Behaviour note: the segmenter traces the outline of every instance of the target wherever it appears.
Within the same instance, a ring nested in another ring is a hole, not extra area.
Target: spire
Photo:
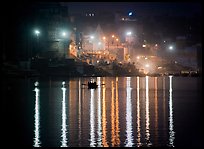
[[[103,39],[101,38],[105,35],[104,34],[101,28],[100,24],[98,24],[96,29],[95,34],[96,38],[101,39]]]

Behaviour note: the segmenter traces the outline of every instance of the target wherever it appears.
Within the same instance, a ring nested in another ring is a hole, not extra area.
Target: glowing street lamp
[[[36,51],[36,55],[38,53],[37,50],[38,52],[39,46],[39,38],[40,32],[37,28],[36,30],[35,28],[34,33],[36,35],[37,39]],[[34,55],[35,55],[35,54],[34,53]]]
[[[63,31],[62,34],[61,34],[64,39],[64,60],[65,58],[65,54],[66,56],[65,51],[65,37],[67,36],[67,32]]]
[[[96,38],[92,35],[89,37],[92,39]]]
[[[132,31],[131,33],[130,31],[126,33],[127,36],[131,36],[132,35]]]
[[[134,13],[130,12],[128,14],[129,16],[133,16],[131,15]]]
[[[66,32],[62,32],[62,36],[65,37],[66,37],[67,33]]]
[[[174,55],[176,51],[175,50],[176,48],[174,44],[172,44],[167,47],[168,52],[168,56],[171,62],[175,61],[174,58],[175,60],[175,55]]]
[[[40,33],[40,31],[36,29],[34,32],[37,36],[38,37]]]
[[[174,48],[171,44],[168,48],[169,50],[173,50]]]

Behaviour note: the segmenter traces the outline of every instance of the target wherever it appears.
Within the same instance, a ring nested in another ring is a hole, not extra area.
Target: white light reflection
[[[90,108],[90,147],[95,147],[95,138],[94,127],[95,123],[94,116],[94,89],[91,89],[91,93]]]
[[[175,131],[174,133],[173,122],[173,110],[172,95],[172,77],[174,76],[169,76],[169,85],[170,83],[169,92],[169,145],[170,147],[174,147]]]
[[[62,126],[61,131],[62,129],[62,133],[61,137],[62,137],[61,143],[61,147],[65,147],[69,146],[67,144],[67,131],[66,118],[67,120],[66,116],[67,118],[66,111],[66,99],[65,101],[66,97],[66,89],[64,85],[65,85],[65,82],[62,82],[63,87],[61,88],[63,93],[62,104]]]
[[[150,138],[150,126],[148,125],[150,125],[149,110],[149,85],[148,81],[149,77],[147,75],[146,77],[146,107],[145,105],[146,109],[145,107],[146,111],[145,113],[146,127],[146,132],[145,137],[147,146],[150,146],[151,145]]]
[[[102,132],[101,119],[102,121],[101,112],[101,78],[99,77],[97,77],[98,91],[98,114],[97,112],[98,116],[98,132],[97,130],[98,137],[97,141],[98,145],[98,147],[102,147]]]
[[[127,147],[131,147],[135,144],[133,142],[132,125],[132,114],[131,99],[131,91],[132,89],[130,84],[131,80],[130,76],[129,78],[128,76],[127,79],[126,86],[127,84],[126,90],[127,94],[126,99],[126,133],[127,137],[125,142],[125,146]]]
[[[34,131],[34,142],[33,146],[36,147],[40,147],[41,143],[40,138],[40,100],[39,102],[40,98],[40,93],[39,95],[40,89],[38,87],[39,83],[37,82],[35,82],[35,90],[34,88],[35,94],[35,108],[34,123],[35,128]]]
[[[139,83],[139,77],[137,77],[137,147],[140,147],[142,145],[141,142],[141,133],[140,126],[141,128],[140,123],[140,118],[141,120],[140,115],[140,99],[139,95],[140,97],[139,92],[139,88],[140,90]]]

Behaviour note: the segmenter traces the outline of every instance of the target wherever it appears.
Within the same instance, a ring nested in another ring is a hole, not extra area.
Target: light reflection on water
[[[101,114],[101,78],[99,77],[97,77],[98,91],[98,96],[97,101],[98,99],[98,105],[97,109],[99,110],[97,112],[98,116],[97,114],[98,119],[97,132],[98,137],[97,142],[98,146],[97,144],[98,147],[102,147],[102,130],[101,123],[102,119]]]
[[[79,101],[78,106],[78,116],[79,114],[78,119],[78,129],[79,133],[78,136],[78,140],[81,140],[82,130],[81,129],[82,125],[81,127],[82,121],[82,111],[81,113],[82,105],[82,101],[81,103],[82,99],[81,94],[82,94],[81,89],[80,85],[81,87],[81,80],[80,78],[78,83],[79,89],[79,93],[78,91],[79,96],[78,101]],[[81,141],[77,142],[79,143],[79,146],[81,146]]]
[[[170,147],[174,147],[174,143],[175,135],[174,129],[173,126],[174,128],[173,121],[173,109],[172,94],[172,89],[173,91],[172,86],[172,80],[173,76],[169,76],[169,86],[170,84],[169,91],[169,145]]]
[[[96,142],[95,141],[95,135],[94,131],[95,127],[95,118],[94,113],[95,115],[94,110],[94,89],[91,89],[91,93],[90,106],[90,147],[95,147]]]
[[[168,142],[168,144],[163,144],[160,146],[169,146],[174,147],[175,133],[174,127],[173,106],[173,99],[172,94],[173,88],[172,81],[173,77],[169,77],[169,101],[165,95],[166,85],[165,78],[150,77],[146,76],[147,77],[121,77],[109,78],[97,77],[96,80],[98,85],[98,89],[88,89],[81,84],[86,84],[89,78],[72,79],[61,86],[62,94],[60,95],[62,104],[58,110],[61,111],[61,132],[60,147],[75,146],[106,147],[122,146],[131,147],[159,146],[159,139],[163,142]],[[41,143],[40,132],[40,112],[40,90],[38,86],[35,86],[35,92],[34,139],[33,147],[46,146]],[[167,111],[169,115],[168,120],[168,125],[166,125],[165,114]],[[168,141],[164,136],[166,130],[169,130]],[[164,107],[167,100],[168,102],[169,108]],[[163,126],[161,130],[159,126],[161,122]],[[68,136],[73,140],[68,142]],[[50,100],[57,100],[49,96]],[[144,91],[146,94],[139,94]],[[143,79],[145,84],[141,84]],[[159,110],[163,112],[159,114]],[[161,96],[158,96],[160,91]],[[44,91],[42,88],[41,93]]]
[[[154,107],[155,111],[154,116],[155,114],[155,129],[154,127],[155,131],[155,143],[158,144],[158,94],[157,96],[158,88],[158,79],[156,76],[154,79],[154,87],[155,91],[154,95],[155,93],[154,98],[155,96],[154,100],[155,106]]]
[[[102,89],[102,141],[103,147],[108,147],[107,138],[107,127],[106,123],[107,125],[107,121],[106,118],[107,120],[106,115],[106,103],[105,98],[106,92],[106,88],[105,87],[107,86],[104,85]],[[103,80],[103,84],[105,84],[105,80],[104,82]]]
[[[67,147],[68,146],[67,143],[67,126],[66,121],[67,117],[66,112],[66,89],[64,83],[62,88],[61,88],[63,93],[62,104],[62,130],[61,128],[62,132],[61,138],[62,137],[61,143],[61,147]]]
[[[36,82],[34,83],[35,85],[35,90],[34,88],[35,94],[35,108],[34,123],[34,127],[35,125],[34,130],[34,142],[33,146],[36,147],[40,147],[41,143],[40,138],[40,89],[38,88],[38,84],[40,83]]]
[[[146,85],[146,95],[145,106],[146,104],[145,109],[145,118],[146,122],[145,120],[146,126],[146,132],[145,130],[146,134],[145,135],[146,145],[149,146],[151,145],[150,138],[150,124],[149,109],[149,78],[147,75],[145,79]]]
[[[111,84],[111,137],[112,139],[111,140],[112,146],[115,146],[115,110],[114,95],[114,83],[112,79]]]
[[[140,119],[141,119],[140,114],[140,98],[139,89],[140,91],[139,85],[140,81],[138,80],[141,78],[137,77],[137,147],[138,147],[142,146],[141,139],[141,128],[140,124],[141,126],[140,122],[141,124]]]
[[[125,146],[128,147],[132,147],[134,145],[133,140],[132,124],[132,110],[131,97],[131,93],[132,89],[130,83],[131,85],[130,81],[131,83],[131,78],[129,77],[125,78],[127,79],[126,86],[126,95],[127,93],[126,100],[126,139]]]
[[[118,99],[119,101],[118,94],[118,77],[116,77],[116,98],[114,99],[116,99],[115,103],[116,107],[115,114],[115,126],[116,124],[115,129],[115,145],[118,146],[120,145],[120,136],[119,132],[120,134],[119,120],[119,103]]]

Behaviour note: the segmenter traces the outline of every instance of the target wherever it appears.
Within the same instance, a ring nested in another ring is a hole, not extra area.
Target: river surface
[[[9,146],[53,147],[203,147],[203,120],[202,109],[203,104],[201,94],[200,78],[192,77],[174,77],[170,76],[162,77],[147,77],[97,77],[93,78],[98,84],[98,89],[88,89],[87,84],[91,78],[72,78],[58,79],[49,77],[45,79],[30,78],[20,79],[15,79],[7,78],[3,80],[2,106],[1,110],[3,121],[3,140],[2,144]]]

